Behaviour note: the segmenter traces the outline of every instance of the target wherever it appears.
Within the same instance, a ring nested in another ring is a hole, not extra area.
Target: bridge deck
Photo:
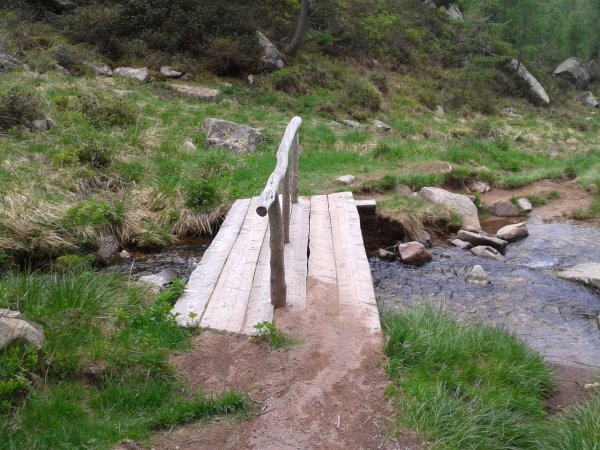
[[[196,326],[252,335],[255,324],[273,320],[274,311],[270,301],[270,256],[268,218],[258,216],[256,209],[258,198],[237,200],[232,206],[220,230],[190,278],[186,290],[172,310],[182,326]],[[300,198],[298,203],[292,205],[290,225],[290,242],[285,247],[285,267],[287,290],[287,307],[302,311],[306,306],[307,282],[309,278],[331,283],[337,283],[340,302],[340,307],[361,310],[371,330],[378,331],[380,326],[370,270],[364,247],[356,204],[350,191],[334,194]]]

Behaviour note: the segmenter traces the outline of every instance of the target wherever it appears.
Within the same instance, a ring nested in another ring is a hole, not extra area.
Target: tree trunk
[[[286,49],[286,53],[291,56],[295,54],[299,48],[303,40],[307,27],[308,23],[309,7],[309,0],[301,0],[301,9],[295,33],[289,45]]]

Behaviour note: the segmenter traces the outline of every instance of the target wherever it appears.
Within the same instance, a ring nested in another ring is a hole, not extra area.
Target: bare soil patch
[[[276,310],[276,326],[301,342],[290,349],[271,351],[265,343],[251,342],[248,337],[206,332],[194,339],[192,352],[175,356],[171,359],[182,379],[191,386],[217,392],[232,389],[248,393],[256,405],[253,415],[248,421],[219,420],[206,424],[192,424],[155,436],[154,447],[162,449],[310,449],[421,449],[416,433],[407,431],[394,438],[390,437],[393,424],[393,406],[383,393],[389,382],[385,372],[385,361],[381,351],[383,341],[381,333],[370,333],[360,312],[353,308],[340,307],[336,284],[309,279],[307,305],[305,311]]]
[[[585,388],[585,384],[592,384],[600,380],[600,371],[570,366],[554,365],[557,383],[556,391],[547,401],[550,410],[555,413],[559,413],[567,407],[572,406],[585,401],[600,390],[600,388]]]

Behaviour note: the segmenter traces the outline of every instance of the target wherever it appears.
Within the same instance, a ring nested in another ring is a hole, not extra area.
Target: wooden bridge
[[[288,125],[277,153],[277,165],[260,197],[235,201],[216,236],[191,276],[185,291],[172,310],[181,325],[217,329],[236,333],[253,334],[258,323],[273,320],[275,308],[290,308],[301,310],[307,308],[307,287],[309,279],[338,284],[339,307],[355,310],[365,322],[365,326],[374,333],[380,333],[380,324],[370,270],[363,242],[356,202],[350,192],[346,192],[308,197],[298,197],[299,133],[302,120],[296,116]],[[282,194],[277,193],[282,186]]]

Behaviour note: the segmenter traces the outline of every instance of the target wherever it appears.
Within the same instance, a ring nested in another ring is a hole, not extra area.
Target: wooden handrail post
[[[285,267],[284,263],[285,259],[283,223],[278,194],[274,200],[268,211],[270,231],[270,248],[271,252],[270,259],[270,279],[271,303],[275,308],[286,307],[287,288],[285,278]]]
[[[282,184],[283,184],[282,207],[283,224],[284,240],[285,245],[290,242],[289,236],[290,216],[290,184],[289,167],[286,171]]]
[[[298,188],[299,166],[299,156],[300,152],[299,137],[299,131],[297,131],[294,138],[292,145],[292,169],[291,192],[291,202],[295,204],[298,203]]]

